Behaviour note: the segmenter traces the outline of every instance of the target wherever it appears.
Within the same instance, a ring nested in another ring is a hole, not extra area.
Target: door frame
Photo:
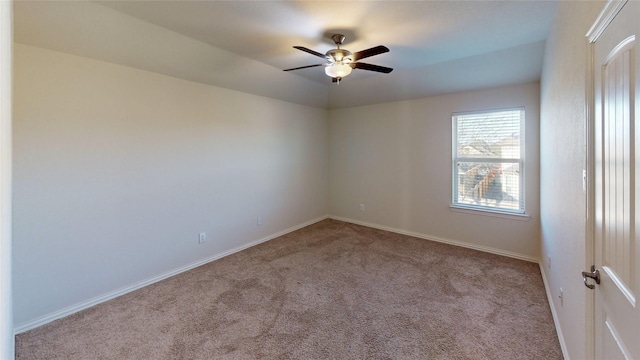
[[[595,129],[595,43],[615,17],[629,0],[608,0],[598,17],[585,35],[588,41],[586,75],[585,129],[586,149],[586,213],[585,264],[584,269],[588,269],[595,261],[595,159],[595,139],[594,135]],[[585,316],[586,325],[585,348],[588,359],[595,359],[595,291],[585,290],[586,301]]]

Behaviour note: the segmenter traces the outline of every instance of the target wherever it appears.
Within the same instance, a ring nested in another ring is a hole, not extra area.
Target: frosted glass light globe
[[[341,63],[337,63],[335,64],[330,66],[326,66],[325,69],[325,73],[329,76],[333,78],[342,78],[347,76],[352,72],[352,68],[349,65]]]

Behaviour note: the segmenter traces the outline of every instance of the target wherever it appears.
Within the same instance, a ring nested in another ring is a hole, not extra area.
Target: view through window
[[[524,107],[501,110],[453,114],[453,183],[452,206],[457,207],[512,213],[524,214],[524,126],[525,116]]]

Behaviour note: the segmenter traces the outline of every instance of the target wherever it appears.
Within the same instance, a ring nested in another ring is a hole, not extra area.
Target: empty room
[[[640,359],[640,314],[635,297],[640,288],[640,207],[640,178],[636,178],[640,109],[640,56],[634,43],[640,31],[640,1],[58,1],[0,1],[0,359]]]

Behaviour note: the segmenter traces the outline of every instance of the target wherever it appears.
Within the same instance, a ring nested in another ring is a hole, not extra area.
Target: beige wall
[[[11,170],[12,152],[11,130],[12,122],[12,40],[13,33],[12,28],[12,1],[0,1],[0,359],[14,359],[14,341],[12,295],[12,243],[11,216],[12,210],[11,189],[12,174]]]
[[[14,130],[14,279],[15,319],[17,328],[47,315],[268,236],[326,215],[328,192],[328,126],[326,110],[304,106],[209,86],[121,66],[19,44],[15,46]],[[206,244],[198,244],[199,232],[207,232]],[[257,216],[262,216],[263,226],[256,227]]]
[[[579,273],[587,268],[585,246],[586,196],[583,191],[582,172],[586,165],[585,108],[587,49],[586,33],[603,7],[604,2],[587,2],[560,2],[554,24],[547,41],[541,86],[541,118],[540,123],[541,173],[541,250],[542,267],[551,295],[552,305],[566,356],[575,359],[586,359],[586,315],[585,300],[588,295]],[[560,288],[564,289],[564,306],[559,302]],[[551,257],[550,265],[547,256]]]
[[[330,213],[334,216],[440,239],[500,253],[536,260],[539,253],[539,169],[538,156],[539,84],[529,84],[367,106],[330,111]],[[452,146],[451,129],[453,112],[503,108],[526,106],[526,211],[531,219],[524,221],[451,211],[451,156]],[[358,208],[361,203],[366,204],[364,213]]]

